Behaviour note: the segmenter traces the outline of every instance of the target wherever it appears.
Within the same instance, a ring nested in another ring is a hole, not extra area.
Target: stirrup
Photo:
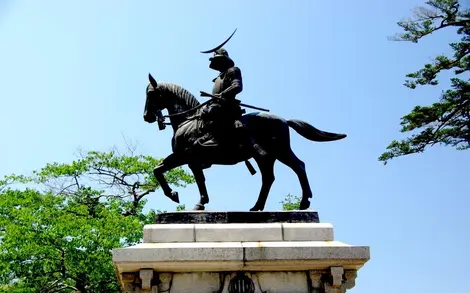
[[[263,156],[267,155],[267,152],[259,145],[255,143],[255,144],[252,145],[252,146],[256,153],[258,153],[258,155]]]
[[[195,145],[199,146],[200,147],[212,147],[219,146],[220,144],[212,138],[213,139],[206,140],[205,141],[206,137],[203,137],[196,140]]]

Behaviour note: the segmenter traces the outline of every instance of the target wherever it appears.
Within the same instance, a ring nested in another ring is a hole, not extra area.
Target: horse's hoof
[[[307,198],[307,200],[302,200],[299,206],[300,211],[301,210],[305,210],[309,208],[310,206],[310,202]]]
[[[174,191],[173,191],[169,194],[164,194],[168,197],[173,201],[176,203],[180,203],[179,198],[178,192]]]
[[[202,204],[196,204],[193,210],[205,210],[205,206]]]
[[[256,206],[253,207],[249,210],[252,211],[261,211],[264,210]]]

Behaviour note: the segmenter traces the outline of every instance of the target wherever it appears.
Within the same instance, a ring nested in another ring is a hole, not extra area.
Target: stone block
[[[286,270],[300,270],[321,268],[322,269],[333,266],[343,266],[349,269],[359,269],[369,258],[369,247],[359,246],[351,246],[335,241],[328,242],[318,241],[300,241],[296,242],[256,242],[258,243],[248,242],[242,243],[244,250],[245,268],[251,270],[273,271]]]
[[[113,250],[113,260],[116,262],[155,262],[159,261],[174,262],[194,261],[227,260],[243,260],[243,249],[241,243],[231,242],[213,242],[209,243],[203,242],[192,242],[190,243],[142,243],[131,247],[118,249]]]
[[[313,242],[305,241],[303,242],[272,242],[244,243],[240,244],[245,248],[245,258],[247,261],[252,260],[279,260],[284,259],[288,260],[305,259],[369,259],[369,247],[351,246],[335,241],[329,242]]]
[[[148,268],[152,268],[156,271],[163,272],[185,272],[214,271],[235,270],[242,269],[243,265],[243,249],[240,242],[191,242],[183,243],[142,243],[131,247],[115,249],[113,251],[113,261],[118,270],[127,272],[137,270],[142,267]]]
[[[144,243],[164,243],[187,242],[223,242],[232,241],[236,242],[269,241],[333,241],[333,228],[331,224],[317,223],[267,223],[259,224],[249,223],[237,224],[153,224],[144,226]]]
[[[282,241],[282,224],[278,223],[272,224],[195,224],[195,238],[197,242],[222,242],[233,241],[237,242],[258,241]]]
[[[113,250],[113,260],[117,269],[124,272],[136,271],[142,268],[151,268],[156,271],[163,272],[235,271],[239,270],[262,271],[293,271],[317,269],[324,269],[336,266],[342,266],[346,269],[359,269],[369,258],[369,247],[351,246],[336,241],[330,242],[317,241],[291,242],[267,242],[203,242],[181,243],[143,243],[132,247]]]
[[[163,225],[153,224],[145,225],[143,231],[143,243],[162,243],[185,242],[195,242],[194,224],[167,224]]]
[[[302,293],[309,292],[309,288],[307,280],[307,272],[257,272],[253,278],[257,281],[261,289],[260,292],[279,293]]]
[[[282,223],[283,233],[283,240],[286,241],[333,241],[334,239],[333,226],[328,223]]]
[[[170,293],[197,293],[218,292],[222,284],[218,273],[181,273],[173,275],[172,284]]]

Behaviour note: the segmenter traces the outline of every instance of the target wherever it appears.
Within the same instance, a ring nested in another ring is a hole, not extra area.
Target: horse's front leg
[[[249,211],[263,211],[271,188],[273,183],[275,179],[274,172],[274,168],[275,158],[271,156],[266,156],[260,157],[256,156],[255,159],[259,167],[260,172],[262,176],[262,184],[258,199],[255,204]]]
[[[208,194],[205,183],[205,176],[204,176],[202,167],[198,165],[189,165],[189,167],[192,171],[200,193],[200,201],[195,205],[194,210],[204,210],[205,208],[205,204],[209,203],[209,199]]]
[[[173,202],[179,203],[179,199],[178,192],[172,190],[168,184],[164,176],[164,173],[177,167],[181,166],[185,164],[184,160],[180,157],[172,153],[167,157],[158,165],[154,168],[153,172],[156,179],[159,183],[165,195],[170,198]]]

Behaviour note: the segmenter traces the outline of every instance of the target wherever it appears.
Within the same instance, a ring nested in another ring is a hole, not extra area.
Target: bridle
[[[169,122],[165,122],[165,119],[168,118],[175,117],[187,114],[197,110],[214,100],[209,100],[207,101],[202,103],[190,109],[177,113],[165,115],[162,114],[162,110],[155,110],[155,114],[157,119],[159,130],[164,130],[166,127],[166,125],[171,125],[171,123]],[[187,121],[193,120],[194,119],[198,117],[196,116],[192,116],[187,119]]]

